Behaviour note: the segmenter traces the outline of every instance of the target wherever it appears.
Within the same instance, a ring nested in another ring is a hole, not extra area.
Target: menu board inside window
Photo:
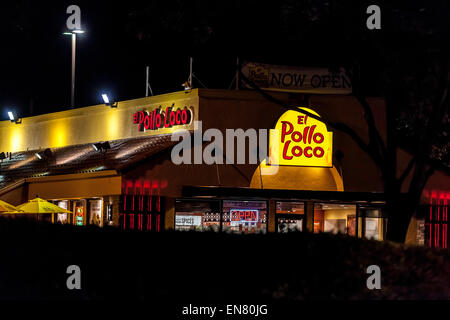
[[[175,230],[182,230],[189,231],[187,230],[200,231],[219,231],[220,227],[220,201],[208,201],[186,200],[177,200],[175,206]]]

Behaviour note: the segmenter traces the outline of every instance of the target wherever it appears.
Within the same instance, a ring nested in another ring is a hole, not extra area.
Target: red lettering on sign
[[[167,109],[163,113],[161,107],[155,109],[149,113],[146,111],[139,111],[133,114],[133,123],[138,124],[138,128],[140,131],[147,130],[155,130],[159,129],[163,127],[167,128],[172,127],[178,125],[185,125],[190,123],[192,116],[192,111],[188,108],[173,110],[173,106],[165,108]]]
[[[293,130],[293,126],[290,122],[286,121],[282,121],[282,127],[281,142],[283,143],[285,140],[285,136],[291,134]],[[289,130],[286,130],[287,126],[289,126]]]

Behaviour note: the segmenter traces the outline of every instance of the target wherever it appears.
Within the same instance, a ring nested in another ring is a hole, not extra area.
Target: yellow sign
[[[275,130],[271,130],[269,145],[270,158],[269,165],[286,165],[297,166],[320,167],[332,167],[332,156],[333,136],[333,132],[328,132],[325,123],[321,122],[302,113],[290,110],[282,115],[277,122]],[[299,108],[315,115],[321,117],[314,111],[307,108]]]

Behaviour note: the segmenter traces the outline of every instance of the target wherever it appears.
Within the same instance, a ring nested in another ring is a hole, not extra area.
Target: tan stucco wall
[[[28,199],[32,199],[38,196],[45,199],[57,199],[82,198],[101,197],[107,195],[121,195],[121,177],[115,172],[110,172],[106,171],[93,174],[78,174],[40,178],[27,179],[28,189]]]
[[[250,188],[280,189],[301,190],[338,191],[344,191],[342,188],[342,181],[338,175],[333,175],[332,171],[336,171],[336,168],[305,167],[283,166],[279,166],[276,174],[270,175],[262,175],[259,166],[255,171],[250,184]]]

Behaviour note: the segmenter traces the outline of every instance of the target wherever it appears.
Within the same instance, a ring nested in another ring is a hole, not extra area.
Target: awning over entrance
[[[372,204],[383,205],[386,201],[385,193],[357,192],[322,191],[296,190],[268,189],[246,188],[216,187],[208,187],[184,186],[182,191],[183,197],[199,197],[220,198],[227,197],[231,198],[266,199],[288,199],[315,200],[322,201],[320,200],[343,202],[352,202],[364,204]]]

